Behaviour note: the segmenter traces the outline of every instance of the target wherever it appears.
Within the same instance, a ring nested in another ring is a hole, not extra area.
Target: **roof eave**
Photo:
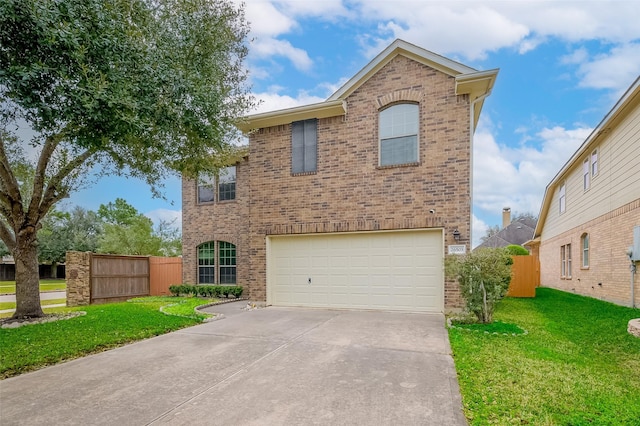
[[[477,101],[474,111],[474,130],[477,125],[482,109],[485,97],[491,94],[499,71],[499,69],[491,69],[491,70],[471,72],[472,73],[461,74],[456,76],[456,84],[455,89],[457,95],[468,94],[471,103]]]
[[[246,117],[235,126],[243,132],[247,133],[253,130],[263,128],[292,123],[292,122],[315,118],[319,119],[343,115],[346,113],[346,106],[341,99],[336,101],[329,101],[313,104],[301,106],[251,115]]]

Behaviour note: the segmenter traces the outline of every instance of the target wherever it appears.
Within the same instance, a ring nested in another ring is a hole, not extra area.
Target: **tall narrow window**
[[[589,158],[586,158],[583,163],[583,187],[584,191],[588,190],[590,186],[590,162]]]
[[[582,267],[584,268],[588,268],[589,266],[589,234],[585,233],[586,234],[583,234],[581,238],[582,252]]]
[[[292,123],[292,173],[316,172],[317,168],[317,119],[311,119]]]
[[[220,241],[219,244],[219,268],[220,284],[236,284],[236,246],[231,243]]]
[[[231,166],[219,170],[219,174],[218,181],[218,200],[221,201],[227,200],[231,200],[235,199],[236,185],[236,166]]]
[[[198,284],[213,284],[215,281],[215,242],[207,242],[198,246]]]
[[[201,203],[214,202],[214,196],[215,180],[213,176],[201,176],[198,180],[197,192],[198,194],[198,202]]]
[[[565,211],[566,207],[566,187],[564,182],[563,182],[559,190],[559,212],[562,213]]]
[[[592,176],[594,176],[598,174],[598,151],[597,149],[592,152],[591,157],[591,172]]]
[[[566,247],[566,255],[567,263],[566,276],[567,278],[571,278],[572,274],[572,259],[571,248],[571,244],[567,244]]]
[[[561,267],[561,277],[566,277],[566,248],[564,245],[560,247]]]
[[[396,104],[379,112],[379,166],[405,164],[418,162],[418,139],[419,117],[419,106],[416,104]]]

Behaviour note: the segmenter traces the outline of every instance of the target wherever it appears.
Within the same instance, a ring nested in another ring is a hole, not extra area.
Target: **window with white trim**
[[[582,259],[582,268],[588,268],[589,266],[589,247],[590,243],[589,234],[586,233],[581,236]]]
[[[198,284],[211,284],[215,283],[215,244],[213,241],[201,244],[198,248]]]
[[[561,278],[571,278],[572,257],[571,256],[571,244],[567,244],[560,247],[561,259]]]
[[[199,245],[197,249],[198,257],[198,284],[236,284],[237,275],[236,270],[236,246],[231,243],[223,241],[210,241]]]
[[[218,201],[222,201],[231,200],[235,199],[236,193],[236,166],[231,166],[221,169],[220,168],[218,179]]]
[[[206,203],[214,201],[215,185],[215,178],[212,176],[199,176],[197,187],[198,203]]]
[[[291,161],[291,170],[292,174],[303,173],[317,172],[317,133],[318,119],[308,119],[308,120],[293,122],[290,127],[292,132],[291,139],[292,154]]]
[[[590,159],[586,158],[583,163],[583,190],[586,191],[589,189],[590,185]]]
[[[381,166],[417,163],[419,158],[418,151],[419,107],[419,105],[411,103],[404,103],[391,106],[379,112],[379,165]]]
[[[598,173],[598,165],[599,167],[598,160],[598,151],[596,148],[591,154],[591,175],[595,177]]]
[[[559,213],[563,213],[566,209],[566,185],[563,181],[559,189]]]

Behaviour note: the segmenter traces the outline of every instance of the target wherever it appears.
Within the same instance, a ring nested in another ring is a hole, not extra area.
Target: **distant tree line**
[[[40,262],[55,265],[65,262],[66,251],[75,251],[130,255],[181,256],[182,249],[180,229],[173,222],[161,221],[155,228],[151,220],[121,198],[117,198],[114,202],[100,205],[97,212],[77,206],[68,211],[52,209],[42,222],[42,226],[37,235],[38,258]],[[11,254],[5,245],[0,241],[0,255],[5,256]]]

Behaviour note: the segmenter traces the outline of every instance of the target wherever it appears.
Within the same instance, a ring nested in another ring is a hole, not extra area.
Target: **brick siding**
[[[326,118],[318,120],[318,148],[317,173],[291,175],[291,125],[283,125],[260,129],[250,135],[249,158],[237,166],[237,200],[233,202],[197,205],[195,182],[184,179],[183,184],[183,274],[185,282],[195,282],[197,270],[197,244],[213,240],[238,241],[238,284],[248,287],[248,296],[255,301],[266,301],[266,236],[283,234],[429,228],[444,228],[445,248],[450,244],[466,244],[470,249],[470,155],[470,108],[468,96],[456,96],[454,78],[403,56],[397,56],[346,98],[346,116]],[[399,101],[419,102],[419,163],[404,166],[378,167],[378,114],[380,107]],[[445,281],[445,308],[461,308],[462,302],[456,282]],[[452,231],[460,230],[460,242],[453,241]]]

